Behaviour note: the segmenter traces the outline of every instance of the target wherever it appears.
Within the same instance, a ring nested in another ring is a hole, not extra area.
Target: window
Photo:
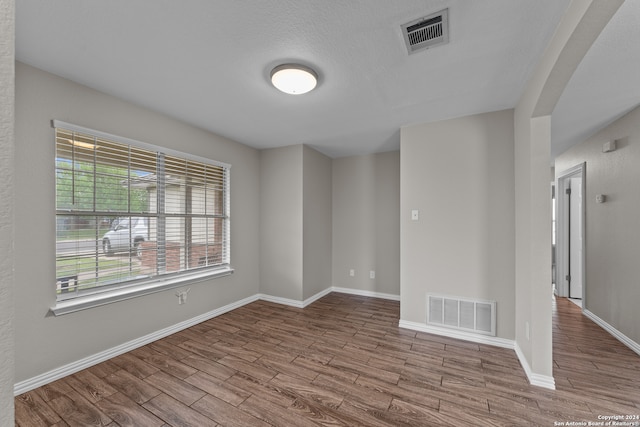
[[[128,289],[134,292],[142,287],[147,290],[155,285],[164,286],[197,277],[203,277],[229,270],[229,165],[204,159],[60,122],[54,120],[56,151],[55,159],[56,209],[56,290],[58,302],[93,295],[109,295],[109,291]]]

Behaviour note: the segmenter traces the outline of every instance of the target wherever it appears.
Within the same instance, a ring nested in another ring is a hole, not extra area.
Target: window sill
[[[164,280],[160,279],[129,287],[102,292],[57,302],[55,306],[50,308],[50,312],[55,316],[58,316],[113,303],[168,290],[188,285],[206,280],[213,279],[230,275],[234,273],[234,269],[229,266],[224,268],[175,277],[169,278]]]

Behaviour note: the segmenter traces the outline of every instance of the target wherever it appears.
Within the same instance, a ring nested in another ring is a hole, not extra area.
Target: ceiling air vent
[[[448,8],[431,15],[412,21],[401,26],[408,52],[410,54],[436,46],[448,43],[449,39],[448,24]]]

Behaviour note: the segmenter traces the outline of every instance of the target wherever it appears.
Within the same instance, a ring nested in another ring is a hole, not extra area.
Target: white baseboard
[[[600,326],[626,346],[639,355],[640,355],[640,344],[634,341],[603,320],[593,313],[586,309],[583,310],[584,315]]]
[[[303,301],[303,307],[305,307],[311,304],[321,298],[325,296],[334,291],[334,287],[330,287],[310,297]]]
[[[330,287],[314,295],[303,301],[273,296],[265,294],[259,294],[257,295],[260,300],[268,301],[273,303],[285,305],[297,308],[303,308],[309,305],[319,299],[332,292],[333,288]]]
[[[170,335],[202,322],[218,316],[255,301],[259,299],[258,295],[254,295],[187,320],[114,347],[60,367],[23,381],[19,382],[14,385],[14,396],[18,395],[57,380],[122,354]]]
[[[555,381],[553,377],[534,373],[531,369],[528,362],[516,341],[500,338],[475,334],[468,332],[436,327],[422,323],[400,320],[399,326],[403,328],[429,333],[472,342],[500,347],[514,350],[525,373],[530,384],[536,386],[543,387],[549,389],[555,390]]]
[[[548,376],[534,373],[531,368],[527,360],[517,342],[514,341],[514,349],[519,360],[531,385],[537,386],[553,390],[555,390],[555,381],[553,376]]]
[[[332,292],[343,293],[368,297],[371,297],[397,301],[401,300],[399,295],[398,295],[355,289],[332,286],[310,297],[303,301],[273,296],[265,294],[258,294],[259,299],[266,301],[298,308],[303,308]]]
[[[304,302],[302,301],[291,299],[273,296],[265,294],[257,294],[258,299],[264,301],[293,307],[298,308],[304,308]]]
[[[514,350],[514,341],[502,338],[475,334],[468,332],[444,328],[440,328],[422,323],[400,320],[399,325],[400,327],[418,331],[472,342],[489,345],[510,349]]]
[[[400,295],[384,293],[377,292],[365,290],[356,289],[339,287],[331,287],[331,291],[341,293],[370,297],[378,298],[396,301],[400,301]]]

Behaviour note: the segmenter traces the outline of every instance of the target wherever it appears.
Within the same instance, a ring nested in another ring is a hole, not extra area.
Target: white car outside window
[[[102,243],[103,250],[105,255],[109,256],[116,252],[130,251],[134,251],[139,258],[142,250],[141,243],[147,240],[149,235],[148,224],[148,218],[144,217],[124,217],[114,220],[109,231],[103,236]]]

